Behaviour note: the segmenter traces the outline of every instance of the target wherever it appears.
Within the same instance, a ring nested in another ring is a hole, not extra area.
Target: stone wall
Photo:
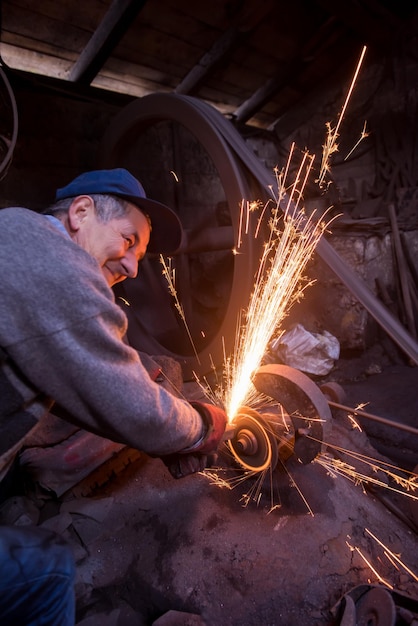
[[[305,291],[303,300],[290,310],[286,326],[295,323],[301,323],[312,332],[328,331],[339,340],[342,351],[362,351],[376,341],[379,337],[378,324],[368,313],[351,292],[316,254],[309,265],[307,277],[316,282]],[[381,288],[390,295],[394,312],[398,314],[395,303],[396,299],[394,291],[394,271],[391,238],[390,234],[378,234],[372,235],[346,232],[334,234],[328,238],[333,247],[355,273],[377,297],[382,298]]]

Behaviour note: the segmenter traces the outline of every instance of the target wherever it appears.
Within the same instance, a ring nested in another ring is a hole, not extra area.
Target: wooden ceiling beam
[[[313,62],[319,53],[331,45],[340,30],[338,26],[336,26],[334,18],[329,18],[322,25],[313,35],[301,48],[299,54],[290,61],[286,61],[285,67],[281,66],[274,76],[267,81],[236,109],[233,115],[234,121],[238,123],[245,123],[259,111],[271,99],[283,88],[295,82],[297,78],[309,64]]]
[[[242,33],[235,27],[231,27],[218,39],[214,43],[208,52],[205,53],[198,62],[186,75],[176,88],[174,93],[185,95],[194,92],[202,83],[207,76],[219,63],[235,46],[242,37]]]
[[[291,66],[286,66],[285,70],[267,81],[234,111],[233,118],[236,123],[245,123],[271,99],[286,85],[294,79],[295,75],[297,75],[305,64],[299,60],[294,62]]]
[[[106,13],[102,21],[81,53],[77,61],[72,68],[69,75],[69,80],[81,84],[88,85],[92,82],[103,66],[120,40],[130,27],[132,22],[143,7],[147,0],[114,0]]]
[[[186,95],[195,92],[203,82],[229,54],[236,46],[241,44],[249,35],[265,18],[274,7],[274,0],[256,0],[255,6],[251,6],[243,13],[237,13],[236,19],[236,23],[227,30],[214,42],[209,51],[204,54],[196,64],[176,87],[175,93]]]

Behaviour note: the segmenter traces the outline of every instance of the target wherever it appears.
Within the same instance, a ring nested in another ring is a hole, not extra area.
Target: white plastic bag
[[[326,330],[321,333],[312,333],[308,331],[300,324],[296,324],[295,326],[273,341],[270,346],[271,353],[282,363],[304,372],[321,376],[329,373],[334,366],[335,362],[339,357],[340,351],[340,346],[338,340]]]

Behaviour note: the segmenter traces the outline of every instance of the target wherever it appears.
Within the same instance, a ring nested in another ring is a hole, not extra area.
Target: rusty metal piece
[[[321,451],[323,438],[324,427],[331,422],[332,417],[326,398],[317,385],[307,376],[294,368],[280,364],[269,364],[260,367],[253,376],[253,383],[258,391],[278,401],[284,408],[290,416],[295,431],[294,454],[304,464],[310,463]]]
[[[287,414],[287,425],[285,428],[284,424],[278,424],[276,416],[276,423],[272,422],[270,423],[273,428],[276,435],[278,439],[278,452],[279,458],[283,463],[287,461],[294,453],[295,440],[295,432],[290,418]]]
[[[246,470],[256,472],[260,472],[270,468],[274,469],[277,464],[278,458],[277,442],[269,424],[258,412],[248,407],[241,407],[238,412],[233,422],[235,429],[233,437],[228,441],[228,445],[235,460]]]

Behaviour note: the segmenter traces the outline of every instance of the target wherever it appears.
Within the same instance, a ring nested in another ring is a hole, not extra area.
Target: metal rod
[[[332,407],[356,414],[362,417],[364,417],[386,425],[394,427],[416,435],[418,435],[418,429],[408,425],[395,422],[392,420],[374,415],[355,408],[350,407],[328,400],[328,404]]]

